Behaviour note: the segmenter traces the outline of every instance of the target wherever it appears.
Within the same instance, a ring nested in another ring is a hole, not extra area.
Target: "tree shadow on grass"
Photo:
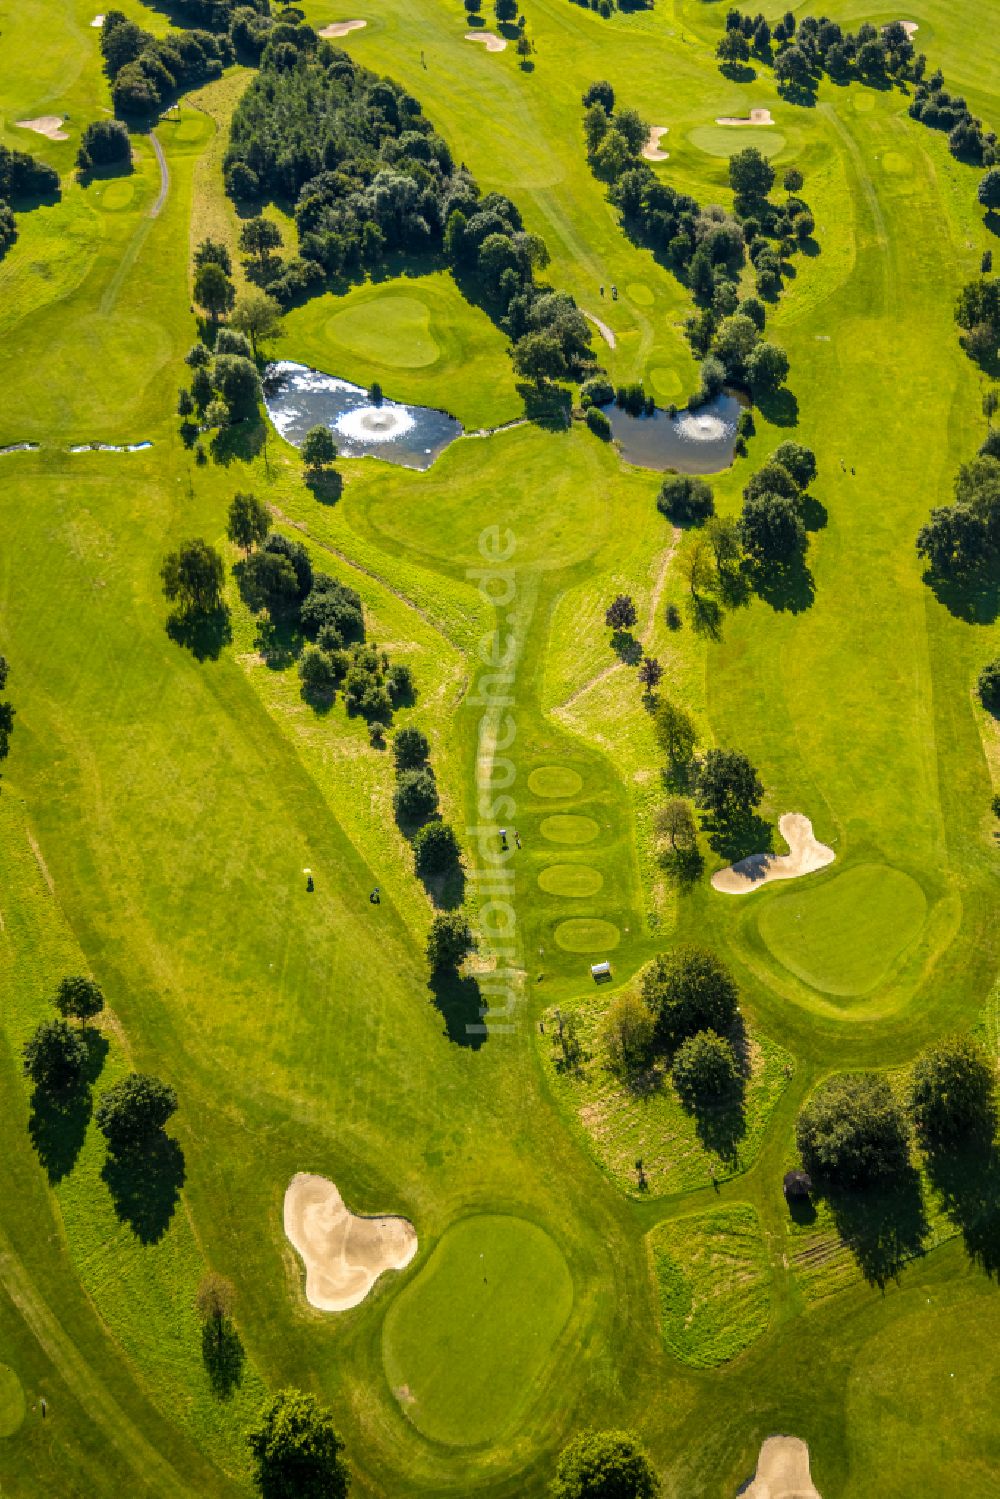
[[[641,644],[629,631],[622,629],[616,629],[611,638],[611,647],[622,663],[633,666],[638,665],[643,653]]]
[[[991,1277],[1000,1279],[1000,1152],[991,1140],[972,1141],[949,1151],[934,1152],[927,1157],[928,1175],[933,1187],[940,1195],[947,1214],[960,1230],[968,1254]]]
[[[784,565],[773,564],[752,566],[747,574],[755,593],[776,612],[800,613],[811,607],[815,599],[815,583],[803,553],[799,552]]]
[[[825,528],[828,522],[828,512],[825,506],[811,494],[806,494],[802,497],[801,506],[801,512],[803,523],[807,532],[813,533]]]
[[[923,1244],[929,1230],[918,1171],[908,1165],[890,1179],[867,1190],[849,1191],[830,1188],[827,1194],[838,1232],[853,1254],[867,1282],[880,1288],[897,1277],[905,1264],[923,1251]]]
[[[163,1237],[174,1214],[186,1173],[183,1151],[174,1138],[162,1132],[142,1148],[122,1154],[109,1154],[101,1173],[111,1195],[114,1208],[119,1219],[128,1224],[142,1244],[156,1243]]]
[[[421,881],[436,910],[457,910],[464,904],[466,880],[464,869],[459,862],[455,861],[452,866],[444,870],[420,875]]]
[[[661,866],[668,875],[675,880],[681,889],[689,890],[698,884],[704,871],[704,859],[696,843],[688,847],[668,847],[660,854],[659,861]]]
[[[218,432],[213,438],[210,445],[212,458],[219,465],[228,466],[235,462],[249,463],[258,457],[266,442],[266,433],[263,421],[259,417],[236,422]]]
[[[219,1400],[228,1400],[242,1383],[245,1360],[245,1351],[235,1325],[230,1318],[209,1318],[202,1326],[202,1358],[213,1393]]]
[[[983,573],[960,580],[947,579],[927,569],[923,576],[924,582],[931,588],[939,602],[956,618],[968,623],[983,625],[994,623],[1000,613],[1000,578]]]
[[[688,607],[692,628],[697,635],[717,642],[722,639],[724,611],[719,601],[711,595],[696,593],[689,596]]]
[[[306,485],[316,502],[327,505],[334,505],[340,500],[343,490],[343,477],[335,468],[309,472],[304,475]]]
[[[208,611],[174,610],[168,617],[166,627],[169,637],[176,643],[191,652],[198,661],[218,659],[222,649],[232,642],[232,630],[229,609],[221,604],[216,610]]]
[[[540,387],[530,382],[518,382],[516,388],[523,401],[527,420],[547,430],[560,432],[568,429],[571,423],[572,399],[570,391],[556,384],[547,384]]]
[[[258,619],[255,646],[267,666],[273,670],[283,670],[295,662],[303,650],[304,638],[294,616],[277,614],[273,616],[268,613]]]
[[[793,392],[785,386],[774,392],[757,396],[755,403],[767,421],[779,427],[790,427],[798,425],[798,402]]]
[[[731,863],[753,854],[771,852],[773,843],[773,829],[767,821],[752,811],[748,815],[720,821],[708,815],[703,815],[702,826],[708,836],[709,846],[718,854]]]
[[[749,83],[756,79],[757,73],[755,68],[746,63],[730,62],[721,64],[719,70],[726,79],[735,83]]]
[[[108,1039],[100,1032],[88,1027],[81,1032],[81,1039],[87,1051],[87,1059],[82,1076],[73,1088],[56,1092],[36,1087],[31,1096],[28,1129],[32,1143],[51,1184],[56,1184],[71,1171],[82,1147],[92,1112],[92,1087],[100,1075],[109,1047]]]
[[[433,1001],[443,1018],[447,1037],[454,1044],[478,1051],[489,1037],[483,1018],[486,1008],[478,982],[470,975],[462,975],[453,968],[436,969],[431,975],[429,986]]]

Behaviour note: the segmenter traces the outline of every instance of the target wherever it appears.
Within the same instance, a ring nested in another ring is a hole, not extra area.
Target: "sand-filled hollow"
[[[751,109],[747,117],[717,117],[716,124],[730,126],[769,126],[775,123],[769,109],[761,107]]]
[[[19,128],[26,129],[55,141],[63,141],[69,139],[68,133],[62,129],[64,121],[62,116],[48,115],[32,119],[18,120],[16,123]]]
[[[811,1478],[808,1445],[796,1437],[777,1435],[768,1438],[762,1443],[755,1474],[752,1480],[738,1492],[742,1499],[822,1499]]]
[[[465,34],[465,39],[482,43],[488,52],[498,53],[504,51],[507,46],[506,40],[488,31],[471,31]]]
[[[736,894],[748,893],[772,881],[792,879],[817,871],[835,860],[835,851],[815,839],[810,818],[798,813],[785,813],[779,821],[779,830],[791,852],[785,856],[768,853],[753,854],[714,874],[711,881],[713,887],[722,892]]]
[[[366,27],[368,21],[361,19],[354,19],[345,21],[330,23],[318,31],[318,36],[323,39],[332,39],[341,38],[356,30]]]
[[[285,1193],[283,1214],[285,1234],[306,1265],[305,1295],[311,1305],[322,1311],[341,1312],[357,1306],[369,1293],[380,1275],[387,1270],[405,1268],[416,1254],[418,1243],[415,1229],[408,1219],[396,1216],[363,1217],[350,1212],[334,1183],[322,1176],[300,1172],[293,1177]]]
[[[646,160],[655,161],[662,161],[668,159],[670,153],[660,148],[660,140],[669,132],[669,127],[654,126],[650,128],[647,140],[642,150],[642,155]]]

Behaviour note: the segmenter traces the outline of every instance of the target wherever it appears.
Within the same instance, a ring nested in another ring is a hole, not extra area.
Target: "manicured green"
[[[541,890],[554,895],[576,898],[584,898],[595,895],[603,886],[603,876],[600,871],[585,864],[557,864],[545,866],[538,876],[538,884]]]
[[[19,1379],[13,1370],[5,1365],[0,1365],[0,1437],[10,1437],[17,1431],[25,1417],[26,1409],[25,1395]]]
[[[779,962],[814,988],[833,995],[862,997],[879,986],[921,934],[926,914],[926,898],[918,883],[904,871],[881,865],[860,864],[822,882],[784,889],[760,909],[759,928],[767,948]]]
[[[534,1402],[573,1303],[573,1283],[566,1263],[555,1241],[532,1222],[509,1216],[479,1215],[463,1220],[448,1230],[415,1280],[401,1294],[386,1317],[383,1334],[383,1355],[386,1377],[409,1420],[428,1438],[461,1447],[499,1441]]]
[[[555,928],[555,938],[560,947],[569,952],[596,953],[617,947],[620,940],[620,931],[614,924],[597,917],[585,918],[572,918],[561,923]]]
[[[666,1348],[681,1361],[699,1368],[714,1367],[732,1360],[768,1329],[770,1294],[768,1263],[757,1212],[749,1205],[736,1205],[719,1211],[679,1218],[659,1226],[648,1236],[649,1251],[660,1294],[661,1331]]]
[[[541,766],[532,771],[528,779],[528,787],[536,796],[556,798],[566,798],[574,795],[582,789],[583,782],[578,772],[569,767],[555,766]]]

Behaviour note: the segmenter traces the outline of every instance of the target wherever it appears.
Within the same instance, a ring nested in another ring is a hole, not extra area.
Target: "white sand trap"
[[[350,1213],[334,1183],[319,1175],[298,1172],[289,1184],[284,1199],[284,1228],[287,1238],[303,1259],[306,1269],[305,1295],[311,1305],[322,1311],[339,1312],[355,1307],[368,1295],[380,1275],[386,1270],[403,1268],[413,1259],[418,1247],[417,1235],[409,1220],[397,1216],[363,1217]]]
[[[482,43],[488,52],[498,53],[506,49],[507,45],[506,40],[486,31],[473,31],[465,34],[465,39]]]
[[[647,141],[642,151],[643,158],[652,161],[662,161],[668,159],[670,153],[659,149],[659,143],[662,137],[668,133],[670,127],[661,127],[655,126],[650,128]]]
[[[823,868],[835,859],[835,852],[815,838],[810,818],[798,813],[786,813],[779,820],[779,831],[791,850],[787,856],[765,853],[753,854],[714,874],[710,882],[716,890],[734,894],[749,893],[769,882],[800,877]]]
[[[32,131],[55,141],[61,141],[69,139],[68,134],[62,128],[64,121],[62,116],[49,115],[27,120],[20,120],[16,122],[18,127]]]
[[[347,21],[331,23],[318,31],[318,37],[325,39],[332,39],[344,37],[354,30],[362,29],[367,25],[367,21],[363,19],[356,19]]]
[[[767,1438],[762,1444],[754,1477],[749,1484],[739,1491],[741,1499],[822,1499],[811,1478],[808,1445],[796,1437],[778,1435]]]
[[[775,123],[768,108],[752,108],[747,117],[719,117],[715,120],[717,125],[738,126],[770,126]]]
[[[912,21],[904,20],[900,22],[909,39],[919,30],[918,23]]]
[[[103,13],[95,16],[89,25],[93,28],[102,28],[105,17]]]

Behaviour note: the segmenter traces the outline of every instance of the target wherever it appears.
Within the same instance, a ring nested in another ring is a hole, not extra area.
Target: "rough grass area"
[[[539,1044],[558,1099],[592,1153],[623,1191],[634,1197],[656,1197],[724,1181],[745,1172],[757,1156],[772,1113],[794,1071],[791,1056],[773,1041],[756,1033],[749,1034],[747,1049],[749,1068],[743,1108],[731,1107],[695,1115],[680,1102],[665,1064],[659,1064],[629,1081],[622,1081],[610,1067],[599,1031],[608,1006],[608,990],[604,988],[562,1010],[564,1023],[575,1029],[580,1051],[576,1062],[565,1063],[554,1011],[548,1011]],[[644,1185],[640,1184],[636,1164],[641,1158]]]
[[[682,1217],[657,1226],[648,1237],[648,1248],[659,1295],[661,1332],[665,1348],[683,1362],[697,1368],[711,1368],[732,1360],[767,1330],[770,1304],[769,1269],[758,1216],[753,1207],[741,1203],[718,1211]]]

